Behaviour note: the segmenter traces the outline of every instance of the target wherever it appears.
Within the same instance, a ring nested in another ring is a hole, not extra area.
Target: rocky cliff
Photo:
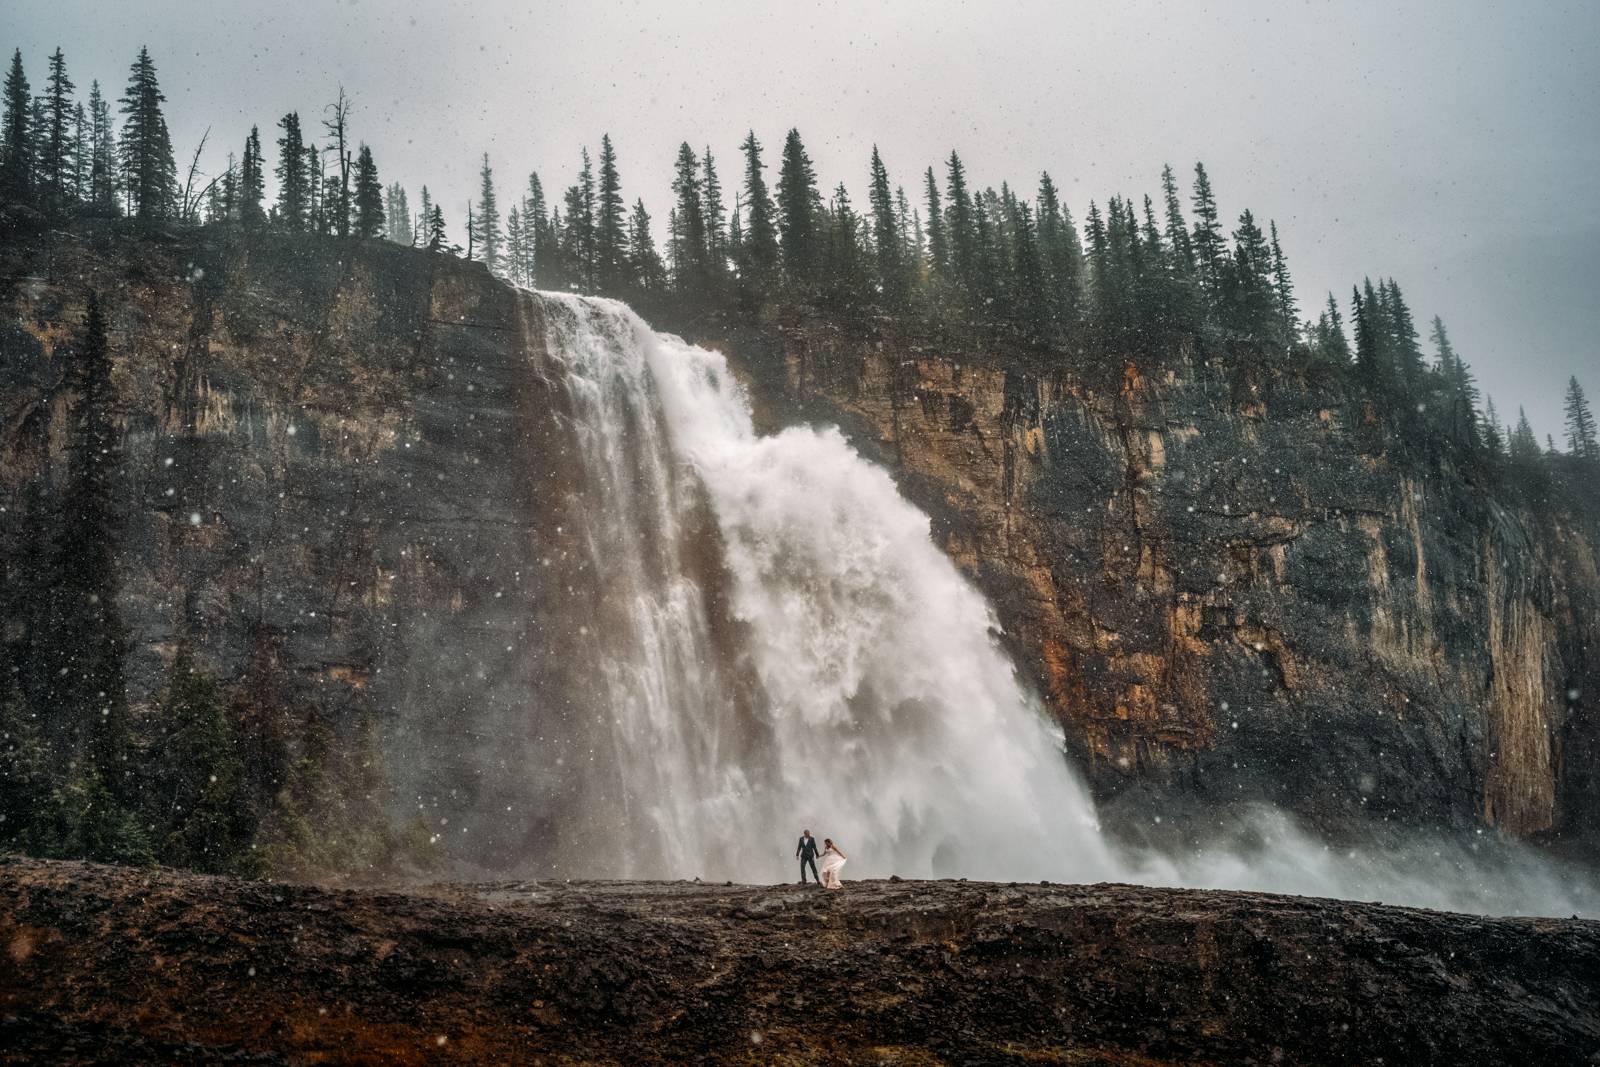
[[[674,883],[502,883],[352,891],[3,857],[0,875],[0,1062],[76,1064],[241,1063],[855,1064],[1402,1064],[1589,1063],[1600,1042],[1600,923],[1578,920],[1491,919],[1319,899],[1103,885],[1067,886],[953,882],[851,882],[838,894],[815,889]]]
[[[28,482],[60,483],[73,399],[67,368],[91,288],[99,293],[108,320],[124,439],[119,585],[129,641],[128,694],[134,715],[149,714],[180,641],[189,641],[228,685],[243,719],[291,707],[314,708],[347,742],[363,717],[374,716],[384,736],[402,808],[422,812],[441,836],[439,818],[499,806],[492,772],[534,741],[537,719],[521,712],[561,664],[560,640],[534,637],[551,583],[537,582],[543,524],[559,525],[558,407],[522,340],[538,308],[473,264],[385,245],[201,232],[150,240],[105,232],[14,249],[3,261],[0,482],[8,515],[19,515]],[[29,558],[22,522],[8,524],[2,553],[11,572]]]
[[[864,339],[803,322],[786,329],[781,375],[766,375],[796,415],[839,421],[935,519],[935,535],[992,599],[1010,646],[1067,727],[1068,739],[1112,813],[1174,818],[1234,801],[1268,800],[1332,829],[1371,819],[1490,825],[1521,837],[1590,834],[1600,801],[1595,774],[1600,750],[1600,580],[1596,485],[1572,486],[1579,508],[1553,511],[1509,504],[1427,449],[1407,449],[1382,414],[1324,373],[1204,360],[1186,352],[1107,367],[1072,361],[1052,368],[883,335]]]
[[[779,362],[750,347],[753,390],[771,416],[837,419],[934,517],[935,536],[991,597],[1011,648],[1059,718],[1103,802],[1131,817],[1265,799],[1335,828],[1376,817],[1491,825],[1535,838],[1577,833],[1600,816],[1600,585],[1593,514],[1537,513],[1503,503],[1442,461],[1416,460],[1390,446],[1376,414],[1308,374],[1222,366],[1187,357],[1088,372],[880,337],[862,341],[812,324],[786,331]],[[180,640],[192,642],[246,705],[319,707],[338,724],[376,715],[383,726],[399,800],[469,860],[526,851],[571,789],[546,782],[533,811],[492,818],[529,800],[514,770],[583,680],[577,630],[559,624],[570,598],[595,595],[571,545],[574,477],[563,394],[544,374],[538,303],[493,280],[479,265],[393,246],[200,231],[149,241],[100,231],[12,249],[0,256],[0,497],[16,517],[29,481],[59,479],[72,398],[63,367],[92,287],[108,313],[128,472],[120,561],[134,712],[151,707]],[[0,548],[9,573],[27,562],[21,522],[7,522]]]

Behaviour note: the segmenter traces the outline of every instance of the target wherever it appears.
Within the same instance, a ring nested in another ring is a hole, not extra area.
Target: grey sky
[[[998,3],[910,0],[879,3],[647,2],[534,3],[491,0],[457,3],[3,0],[0,43],[19,45],[37,91],[48,51],[60,43],[82,93],[93,76],[118,96],[139,43],[149,43],[169,99],[169,123],[181,158],[211,125],[214,166],[257,123],[269,144],[279,114],[297,108],[308,124],[342,83],[357,101],[356,134],[371,143],[383,177],[440,192],[454,232],[475,189],[478,152],[489,151],[503,194],[537,168],[552,198],[573,178],[580,148],[611,132],[628,197],[643,196],[663,228],[672,157],[680,140],[715,151],[730,195],[739,173],[736,147],[748,127],[773,151],[790,125],[799,126],[825,187],[843,179],[860,199],[872,143],[879,144],[892,177],[915,195],[920,171],[958,148],[976,182],[1033,190],[1040,169],[1051,171],[1080,221],[1092,196],[1155,193],[1164,161],[1185,177],[1202,158],[1229,219],[1245,207],[1277,220],[1304,307],[1312,313],[1330,288],[1344,300],[1362,274],[1395,276],[1422,324],[1439,313],[1508,422],[1524,404],[1539,433],[1561,433],[1560,394],[1573,372],[1600,403],[1600,77],[1600,4],[1455,2]]]

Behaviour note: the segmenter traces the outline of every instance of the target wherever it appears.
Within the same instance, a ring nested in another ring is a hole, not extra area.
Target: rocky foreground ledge
[[[0,1061],[8,1063],[654,1063],[1109,1064],[1244,1063],[1600,1063],[1600,922],[1496,919],[1330,900],[1136,887],[947,882],[853,882],[843,891],[682,883],[508,883],[344,890],[0,856]]]

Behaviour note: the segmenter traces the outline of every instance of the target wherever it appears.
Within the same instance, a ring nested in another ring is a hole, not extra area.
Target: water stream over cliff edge
[[[1119,850],[1099,832],[1092,802],[1061,750],[1060,736],[999,646],[991,608],[930,539],[928,517],[901,497],[888,473],[860,456],[836,428],[797,426],[763,437],[753,429],[749,402],[721,355],[654,331],[620,302],[555,294],[526,294],[545,333],[530,355],[564,395],[580,475],[561,504],[573,610],[560,612],[569,683],[539,765],[519,771],[566,795],[549,809],[550,841],[536,868],[569,876],[773,880],[793,875],[787,853],[802,826],[840,841],[855,876],[1146,881],[1361,897],[1471,910],[1556,914],[1600,910],[1589,890],[1529,851],[1413,840],[1386,850],[1337,851],[1306,837],[1285,817],[1262,812],[1233,841],[1180,856]]]

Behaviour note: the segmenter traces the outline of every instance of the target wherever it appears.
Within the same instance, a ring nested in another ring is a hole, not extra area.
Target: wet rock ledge
[[[1187,1063],[1600,1063],[1600,922],[1487,918],[1333,900],[1133,887],[949,882],[854,882],[841,894],[790,886],[703,885],[692,883],[507,883],[334,889],[0,856],[0,1063],[594,1063],[1168,1064]]]

